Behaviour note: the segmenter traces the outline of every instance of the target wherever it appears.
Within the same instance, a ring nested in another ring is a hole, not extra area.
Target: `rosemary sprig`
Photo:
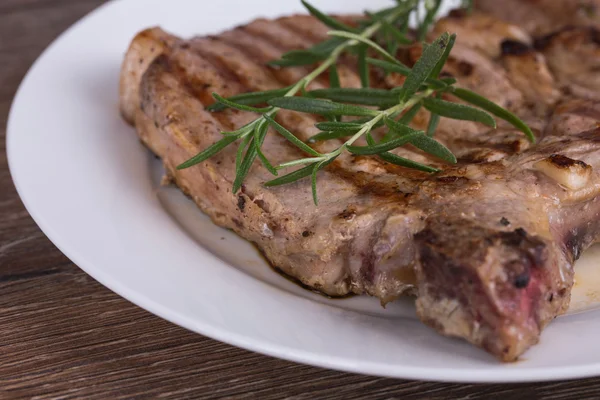
[[[397,5],[374,13],[366,13],[365,19],[360,21],[357,28],[349,26],[325,14],[307,2],[301,1],[311,14],[332,29],[329,33],[331,38],[306,50],[296,50],[285,53],[281,59],[272,61],[271,65],[282,67],[318,64],[311,72],[289,87],[267,91],[242,94],[226,98],[213,93],[216,103],[207,108],[213,112],[230,108],[259,114],[256,119],[232,132],[223,132],[222,139],[177,167],[181,169],[203,162],[234,142],[239,142],[236,158],[236,174],[232,191],[237,193],[256,158],[275,176],[283,169],[300,166],[302,167],[265,183],[268,187],[291,183],[310,176],[314,202],[318,205],[317,178],[319,172],[346,152],[357,155],[376,156],[390,163],[431,173],[439,170],[396,155],[389,151],[408,143],[445,162],[456,163],[456,158],[449,149],[432,137],[441,117],[478,122],[495,128],[496,123],[490,113],[507,121],[522,131],[533,141],[534,137],[527,125],[513,114],[490,101],[470,91],[455,87],[456,80],[438,77],[452,49],[456,36],[444,33],[430,44],[423,44],[423,54],[411,69],[394,57],[398,48],[411,42],[407,35],[408,20],[411,14],[418,13],[419,5],[424,2],[426,12],[417,30],[418,40],[424,40],[440,6],[441,0],[396,0]],[[307,142],[312,143],[327,140],[342,140],[335,150],[322,154],[304,142],[274,119],[280,109],[319,115],[330,121],[315,124],[321,130]],[[273,166],[261,150],[269,126],[308,156]],[[340,56],[349,52],[357,57],[357,69],[363,88],[341,88],[337,67]],[[406,76],[403,86],[390,89],[370,88],[370,71],[372,67]],[[421,108],[430,112],[431,116],[426,131],[418,131],[408,126]],[[324,73],[329,73],[330,88],[307,91],[308,85]],[[448,93],[472,105],[453,103],[441,98],[442,93]],[[372,134],[373,129],[381,128],[386,131],[379,143]],[[363,136],[367,145],[356,145]],[[344,117],[353,117],[352,121],[340,121]],[[368,57],[376,53],[380,58]]]

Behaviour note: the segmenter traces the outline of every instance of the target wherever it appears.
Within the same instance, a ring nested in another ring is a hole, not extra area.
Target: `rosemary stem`
[[[276,167],[277,169],[281,169],[297,165],[313,163],[326,160],[329,158],[329,154],[325,156],[317,157],[310,157],[291,161],[283,163]]]
[[[332,51],[331,55],[320,64],[317,68],[297,82],[283,97],[291,97],[296,95],[301,90],[306,87],[319,76],[326,71],[333,65],[336,64],[339,57],[347,48],[359,44],[359,41],[353,39],[349,39],[339,45]],[[376,34],[383,26],[382,22],[376,22],[360,33],[359,36],[363,38],[369,38]],[[406,12],[405,7],[399,8],[397,11],[386,17],[386,22],[391,22]],[[268,116],[273,117],[280,109],[276,107],[274,107],[266,113]]]
[[[408,101],[400,103],[396,105],[385,110],[381,111],[369,121],[364,123],[363,127],[360,130],[344,143],[343,147],[352,145],[353,143],[366,133],[371,131],[378,122],[385,117],[389,117],[393,115],[411,107],[418,103],[425,98],[431,95],[436,90],[432,89],[428,89],[422,93],[415,96]]]
[[[410,108],[435,92],[435,89],[428,89],[416,95],[409,100],[398,104],[385,110],[378,111],[376,115],[370,120],[364,123],[359,131],[357,132],[341,146],[334,151],[319,157],[309,157],[280,164],[276,169],[281,169],[297,165],[321,162],[326,162],[339,156],[344,149],[348,146],[350,146],[361,137],[372,130],[374,126],[384,118],[396,115],[406,109]]]
[[[374,125],[385,116],[389,116],[398,111],[402,111],[402,103],[387,110],[379,112],[372,120],[364,124],[363,128],[358,132],[342,146],[336,150],[321,157],[311,157],[280,164],[276,169],[281,169],[297,165],[320,162],[329,160],[338,156],[345,147],[351,144],[367,132],[371,130]],[[307,87],[313,81],[332,66],[336,64],[339,57],[348,47],[354,46],[360,43],[357,39],[349,39],[337,46],[332,52],[330,56],[326,59],[314,70],[296,83],[283,97],[293,97],[302,89]],[[383,26],[382,22],[377,22],[362,31],[359,36],[363,38],[370,38],[380,30]],[[389,23],[407,11],[403,8],[399,8],[396,12],[387,17],[386,20]],[[281,109],[277,107],[271,107],[273,108],[264,114],[272,117]],[[412,100],[403,105],[408,107]]]

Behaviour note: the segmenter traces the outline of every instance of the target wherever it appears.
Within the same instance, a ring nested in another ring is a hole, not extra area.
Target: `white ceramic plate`
[[[540,344],[525,355],[520,363],[502,365],[482,351],[460,341],[441,337],[417,321],[410,300],[400,301],[383,310],[374,299],[359,297],[343,300],[329,300],[302,289],[272,271],[249,243],[216,226],[176,189],[159,187],[160,165],[139,142],[132,128],[123,123],[118,113],[117,84],[121,60],[131,38],[141,29],[155,24],[182,36],[216,32],[260,16],[276,16],[301,10],[299,1],[245,0],[196,1],[124,0],[104,5],[69,29],[39,58],[23,82],[12,106],[8,128],[8,155],[13,178],[26,207],[45,233],[69,258],[101,283],[147,310],[191,330],[237,346],[289,360],[347,371],[402,378],[454,381],[525,381],[558,379],[600,375],[600,346],[596,345],[600,326],[600,311],[594,311],[593,287],[600,287],[600,279],[591,275],[578,279],[589,286],[576,288],[575,308],[589,311],[559,318],[544,332]],[[391,3],[385,0],[314,0],[327,11],[360,11],[366,3],[374,9]],[[592,271],[600,258],[599,249],[585,255],[579,272]]]

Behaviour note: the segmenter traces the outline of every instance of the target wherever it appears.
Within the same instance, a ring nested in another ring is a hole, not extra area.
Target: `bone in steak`
[[[375,295],[384,304],[405,293],[417,293],[418,317],[443,334],[461,337],[506,361],[513,360],[538,341],[542,328],[568,308],[575,259],[598,237],[600,206],[600,132],[596,123],[600,117],[600,104],[595,101],[596,84],[584,86],[580,73],[591,76],[598,61],[598,45],[591,28],[574,28],[541,38],[530,37],[531,28],[524,29],[476,11],[471,17],[456,13],[440,21],[435,29],[461,33],[444,72],[458,78],[460,85],[474,90],[521,115],[535,130],[539,143],[531,147],[522,134],[503,124],[494,131],[474,123],[442,119],[436,136],[459,156],[458,166],[448,166],[410,147],[395,150],[397,154],[439,167],[444,171],[434,175],[391,165],[377,159],[344,155],[323,171],[319,181],[320,206],[314,206],[308,181],[272,188],[262,186],[271,176],[262,166],[255,163],[239,194],[230,193],[235,169],[235,148],[231,147],[199,165],[179,172],[175,167],[219,139],[221,130],[232,130],[252,120],[256,115],[233,110],[211,113],[204,108],[213,102],[211,92],[229,96],[248,91],[273,89],[289,85],[308,72],[307,68],[274,69],[265,64],[288,50],[307,47],[325,38],[328,29],[310,16],[294,16],[271,20],[261,19],[218,35],[182,40],[154,27],[137,34],[126,55],[121,75],[121,111],[126,120],[134,124],[141,139],[164,163],[168,176],[218,224],[231,229],[259,247],[273,265],[311,287],[334,297],[351,293]],[[314,116],[280,110],[276,119],[304,141],[317,132]],[[263,150],[274,164],[300,157],[297,150],[274,132],[268,133]],[[357,87],[361,84],[351,60],[344,60],[340,72],[343,87]],[[383,76],[372,70],[372,81],[381,88],[402,84],[402,76]],[[417,45],[398,53],[407,63],[414,62],[422,50]],[[315,145],[321,153],[340,146],[340,142],[326,142]],[[579,57],[576,74],[561,60]],[[562,45],[573,32],[582,32],[572,46]],[[417,115],[414,124],[422,128],[427,122],[426,115]],[[326,76],[314,81],[312,88],[327,86]]]

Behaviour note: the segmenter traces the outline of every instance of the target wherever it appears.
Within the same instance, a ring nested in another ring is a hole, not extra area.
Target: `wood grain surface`
[[[127,399],[132,398],[337,399],[600,399],[600,379],[534,384],[467,385],[395,380],[344,373],[295,364],[241,350],[192,333],[152,315],[123,299],[94,281],[58,251],[37,227],[24,208],[16,193],[8,171],[4,137],[9,107],[19,83],[34,60],[57,35],[85,14],[101,4],[102,0],[0,0],[0,399]]]

